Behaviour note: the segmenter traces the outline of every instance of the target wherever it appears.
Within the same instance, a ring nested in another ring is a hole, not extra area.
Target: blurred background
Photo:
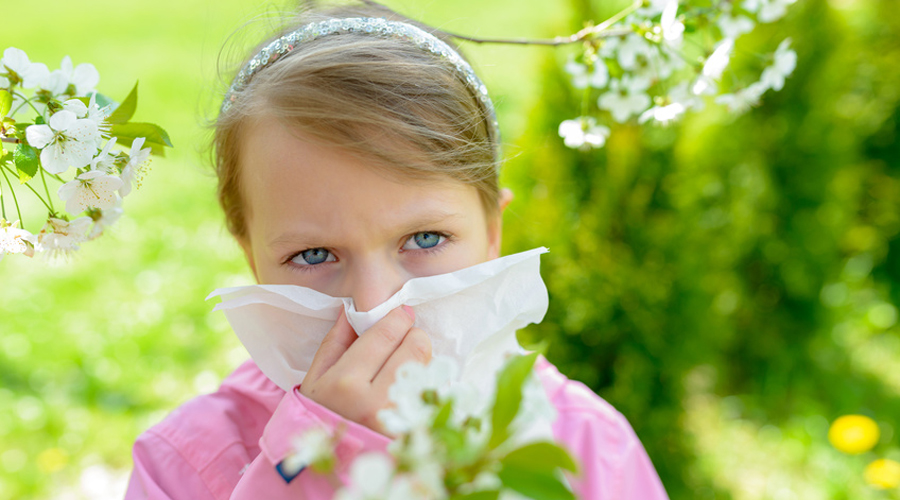
[[[799,65],[782,92],[766,94],[763,105],[738,119],[715,106],[668,127],[615,127],[605,149],[588,153],[566,149],[557,135],[558,123],[579,114],[579,99],[560,67],[574,49],[463,45],[495,96],[509,159],[501,180],[517,194],[505,217],[505,253],[548,245],[543,271],[552,299],[545,322],[521,333],[526,344],[548,343],[547,357],[572,378],[582,380],[621,411],[634,426],[673,499],[898,499],[897,489],[875,490],[863,481],[863,468],[876,457],[900,460],[900,328],[897,307],[900,302],[900,111],[900,21],[895,0],[799,0],[783,21],[738,42],[738,53],[770,52],[786,36],[793,37]],[[120,498],[131,466],[130,449],[135,437],[190,397],[210,391],[247,356],[224,320],[203,298],[213,289],[253,281],[240,252],[223,227],[205,150],[209,135],[206,122],[215,112],[224,85],[218,69],[227,70],[283,4],[226,0],[4,2],[0,14],[0,49],[13,45],[54,69],[64,55],[96,65],[102,78],[98,90],[120,101],[140,79],[137,119],[164,125],[176,147],[154,161],[142,187],[125,201],[126,216],[104,237],[88,243],[63,266],[13,255],[0,262],[0,498]],[[486,37],[545,37],[576,32],[587,18],[601,21],[627,3],[584,0],[398,0],[384,2],[403,13],[449,30]],[[829,423],[843,414],[866,414],[880,424],[880,442],[862,457],[841,454],[827,442]]]

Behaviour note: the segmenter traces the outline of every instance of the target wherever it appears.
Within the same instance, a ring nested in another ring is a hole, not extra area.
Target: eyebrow
[[[429,229],[439,225],[452,224],[467,218],[462,214],[457,212],[438,210],[433,210],[420,215],[416,218],[405,221],[389,231],[401,234],[410,233],[417,230]],[[317,232],[293,231],[288,231],[280,235],[269,241],[269,246],[276,246],[295,243],[299,241],[308,242],[324,242],[331,238]],[[326,244],[313,243],[318,246],[330,246]]]

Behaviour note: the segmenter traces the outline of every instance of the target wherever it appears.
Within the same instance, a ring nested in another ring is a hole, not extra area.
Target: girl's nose
[[[358,262],[350,272],[348,279],[349,289],[347,295],[352,298],[357,311],[363,312],[368,311],[383,303],[398,291],[410,277],[398,266],[393,265],[389,262],[377,261]]]

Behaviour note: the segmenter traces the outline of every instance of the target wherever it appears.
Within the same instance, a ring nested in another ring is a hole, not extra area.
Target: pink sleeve
[[[125,496],[125,500],[214,500],[215,498],[198,473],[172,445],[160,436],[152,432],[146,432],[136,441],[133,450],[134,466]]]
[[[537,369],[550,399],[558,411],[558,417],[553,426],[554,435],[580,462],[580,474],[570,478],[570,484],[579,499],[588,500],[668,500],[667,496],[658,475],[640,441],[623,415],[581,383],[568,380],[544,359],[538,362]]]
[[[348,482],[347,469],[357,455],[365,451],[385,451],[389,442],[388,438],[366,427],[347,420],[300,394],[299,390],[295,389],[284,397],[266,426],[260,441],[261,452],[248,467],[231,496],[232,500],[256,499],[263,498],[270,500],[303,498],[309,500],[330,499],[339,485],[336,481]],[[294,477],[283,477],[277,467],[290,452],[292,438],[308,430],[317,427],[328,429],[340,436],[336,449],[338,478],[328,477],[309,471],[303,471]]]

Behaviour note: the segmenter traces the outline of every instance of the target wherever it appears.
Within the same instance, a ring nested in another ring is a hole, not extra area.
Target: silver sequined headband
[[[237,93],[245,89],[254,75],[290,52],[299,45],[325,36],[356,32],[364,33],[387,38],[396,38],[409,41],[421,49],[436,55],[452,64],[485,110],[489,125],[489,131],[499,158],[500,134],[494,108],[485,86],[468,63],[451,47],[433,35],[415,26],[400,21],[391,21],[381,18],[341,18],[308,24],[297,30],[284,35],[270,43],[244,65],[235,78],[226,95],[221,108],[222,113],[227,112],[237,97]]]

